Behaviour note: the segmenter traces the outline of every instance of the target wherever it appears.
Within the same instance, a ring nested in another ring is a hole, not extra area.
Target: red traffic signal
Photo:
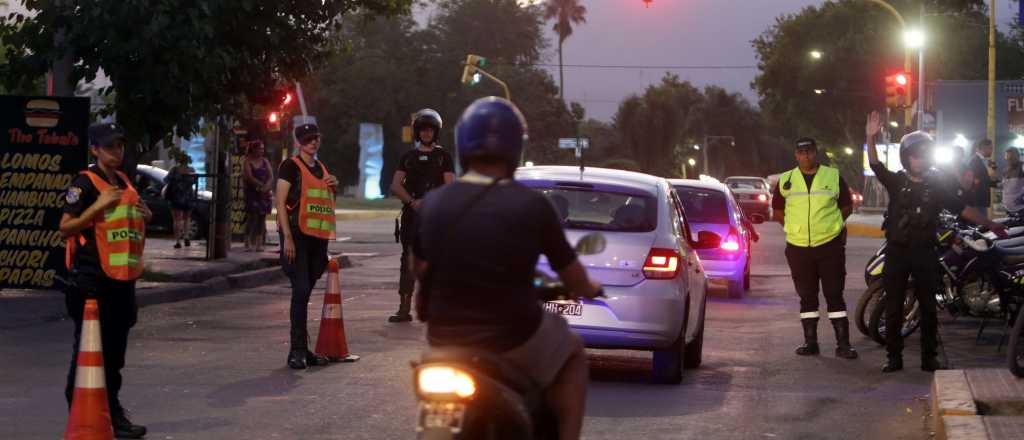
[[[645,7],[649,7],[653,0],[643,0]]]
[[[885,77],[886,106],[890,108],[899,108],[911,105],[910,86],[911,81],[909,75],[904,72],[898,72]]]
[[[276,111],[268,113],[267,120],[267,127],[269,132],[279,132],[281,129],[281,122],[280,113]]]

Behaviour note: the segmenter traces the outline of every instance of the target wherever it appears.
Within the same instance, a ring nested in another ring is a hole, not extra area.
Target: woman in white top
[[[1005,157],[1007,164],[1007,168],[1003,180],[1002,199],[1007,212],[1012,213],[1024,209],[1024,174],[1024,169],[1021,162],[1019,149],[1014,148],[1008,148],[1005,152]]]

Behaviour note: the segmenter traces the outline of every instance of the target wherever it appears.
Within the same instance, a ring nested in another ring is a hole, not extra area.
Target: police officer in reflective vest
[[[118,170],[124,158],[125,138],[119,127],[112,123],[90,125],[88,132],[90,151],[97,161],[71,182],[65,193],[65,204],[59,230],[67,242],[66,262],[72,281],[66,292],[66,308],[75,325],[75,341],[65,393],[70,406],[75,386],[77,357],[82,329],[85,299],[96,299],[98,306],[106,389],[113,428],[117,438],[143,438],[147,428],[130,422],[119,399],[128,335],[137,318],[135,282],[143,272],[143,252],[145,241],[145,225],[153,216],[126,175]]]
[[[311,365],[326,365],[329,359],[316,355],[309,350],[307,320],[308,303],[314,286],[326,269],[328,261],[328,243],[335,238],[335,190],[339,182],[316,157],[320,144],[320,134],[317,124],[306,124],[295,127],[294,134],[298,154],[282,162],[279,166],[275,197],[278,226],[280,236],[282,268],[290,280],[292,289],[290,312],[290,349],[287,359],[288,367],[295,369],[304,369]]]
[[[410,248],[414,240],[416,228],[415,221],[423,199],[428,192],[454,180],[454,165],[451,155],[437,144],[442,126],[442,119],[436,111],[429,109],[423,109],[416,113],[413,123],[413,132],[417,147],[402,155],[390,189],[403,202],[399,233],[399,238],[403,249],[401,260],[399,289],[400,303],[397,313],[389,318],[389,322],[408,322],[412,320],[411,312],[411,300],[415,284],[415,278],[409,270],[408,263]]]
[[[810,138],[803,138],[796,141],[796,159],[799,167],[782,174],[774,191],[773,209],[775,219],[783,224],[787,242],[785,254],[800,301],[800,315],[804,336],[804,344],[796,349],[796,354],[803,356],[816,355],[820,353],[817,337],[817,328],[820,316],[818,295],[820,286],[826,300],[828,315],[835,333],[837,344],[835,356],[854,360],[858,355],[849,342],[849,323],[843,293],[845,278],[845,220],[852,212],[852,200],[848,186],[835,168],[818,163],[816,142]]]
[[[957,193],[957,178],[931,167],[934,142],[930,135],[919,131],[903,136],[900,145],[900,161],[904,170],[895,174],[879,161],[874,139],[882,127],[878,111],[868,115],[866,127],[869,165],[889,194],[888,214],[884,226],[887,243],[883,280],[886,296],[885,301],[887,361],[881,370],[886,373],[902,370],[903,337],[900,330],[903,326],[905,296],[909,277],[915,280],[915,296],[919,305],[921,336],[921,370],[932,371],[942,368],[937,356],[937,319],[935,289],[939,279],[936,231],[940,212],[944,209],[959,214],[962,218],[989,229],[998,235],[1006,237],[1006,227],[988,220],[980,210],[965,205]]]

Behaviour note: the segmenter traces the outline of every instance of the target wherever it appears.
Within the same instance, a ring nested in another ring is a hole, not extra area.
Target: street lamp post
[[[884,0],[866,0],[883,8],[891,14],[898,22],[904,31],[908,28],[906,22],[902,16],[894,7]],[[911,72],[911,55],[910,48],[905,48],[904,71]],[[913,117],[909,111],[905,111],[905,126],[910,126]]]

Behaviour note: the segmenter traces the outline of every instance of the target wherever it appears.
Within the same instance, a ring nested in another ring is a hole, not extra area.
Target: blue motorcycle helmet
[[[497,159],[508,164],[511,174],[519,164],[525,144],[528,138],[526,121],[519,109],[511,102],[505,99],[491,96],[479,99],[472,103],[463,113],[456,128],[455,140],[459,163],[464,172],[468,170],[470,159],[477,158]]]

